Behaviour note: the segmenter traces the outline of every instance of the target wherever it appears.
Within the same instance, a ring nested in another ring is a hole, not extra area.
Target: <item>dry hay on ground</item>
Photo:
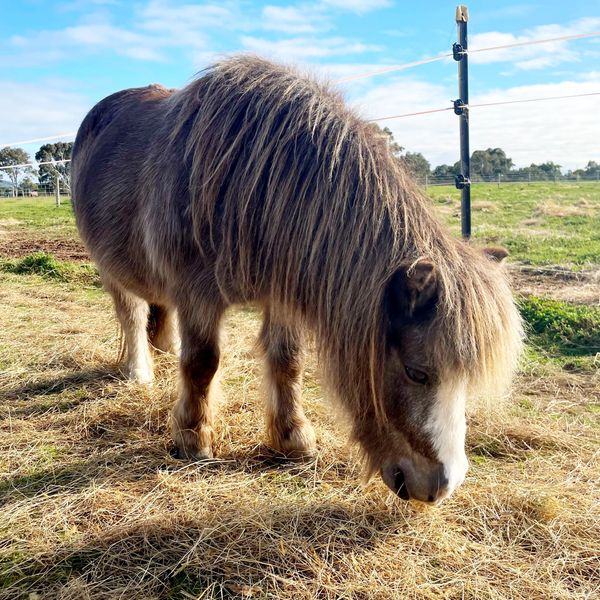
[[[22,222],[9,216],[9,218],[0,219],[0,237],[1,237],[7,234],[9,230],[22,225]]]
[[[476,211],[489,212],[495,212],[498,210],[498,206],[497,202],[490,201],[484,200],[481,200],[472,202],[472,210]]]
[[[308,413],[318,432],[320,452],[315,463],[278,463],[260,444],[263,438],[259,367],[251,349],[259,318],[253,310],[238,310],[229,315],[222,371],[224,397],[217,425],[217,461],[190,465],[171,458],[166,423],[175,388],[176,364],[171,356],[158,357],[158,380],[151,389],[125,384],[113,366],[118,339],[107,296],[32,277],[1,276],[0,311],[6,317],[0,340],[1,447],[0,520],[0,598],[28,597],[31,592],[43,599],[274,598],[282,599],[353,598],[589,599],[600,593],[600,500],[597,407],[600,382],[583,373],[551,373],[531,364],[518,380],[514,400],[502,413],[471,415],[468,446],[472,467],[467,481],[449,501],[434,510],[394,499],[378,479],[363,485],[356,453],[348,445],[317,385],[315,360],[309,360],[303,389]]]
[[[585,271],[574,271],[565,268],[551,267],[534,267],[515,264],[511,264],[510,268],[513,285],[515,290],[518,294],[545,297],[577,304],[600,305],[600,269]]]
[[[549,200],[545,201],[537,210],[538,213],[545,216],[558,217],[589,216],[594,213],[594,207],[584,198],[582,198],[573,204],[565,204]]]

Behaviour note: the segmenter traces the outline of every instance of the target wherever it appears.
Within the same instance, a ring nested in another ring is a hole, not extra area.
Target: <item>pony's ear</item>
[[[388,287],[388,307],[392,323],[398,319],[403,320],[418,320],[428,318],[437,301],[438,295],[438,281],[435,266],[430,260],[422,258],[413,263],[402,265],[394,275]]]
[[[484,254],[491,260],[496,262],[501,263],[509,256],[508,250],[503,247],[487,247],[482,250]]]

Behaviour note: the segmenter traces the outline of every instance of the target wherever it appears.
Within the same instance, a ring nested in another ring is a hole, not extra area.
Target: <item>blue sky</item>
[[[333,80],[388,65],[407,62],[449,51],[456,38],[455,2],[410,2],[387,0],[322,0],[291,2],[140,0],[129,2],[114,0],[21,0],[17,2],[2,1],[3,36],[0,47],[5,67],[0,76],[0,144],[73,131],[94,102],[119,89],[156,82],[179,88],[210,63],[233,52],[252,52],[294,64]],[[600,161],[600,96],[586,98],[472,110],[472,149],[500,146],[521,166],[551,159],[567,168],[582,166],[590,159]],[[484,53],[470,57],[471,103],[569,94],[600,92],[600,36],[586,39]],[[569,1],[505,2],[479,1],[470,3],[469,44],[473,48],[600,30],[600,2]],[[351,104],[367,119],[446,106],[457,96],[456,63],[450,59],[396,73],[339,84]],[[407,149],[422,152],[434,165],[458,159],[458,124],[455,116],[450,112],[384,122]],[[34,152],[39,143],[25,147]]]

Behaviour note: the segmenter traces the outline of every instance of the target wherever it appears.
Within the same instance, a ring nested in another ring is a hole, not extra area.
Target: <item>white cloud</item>
[[[105,6],[118,6],[121,0],[73,0],[69,2],[64,2],[58,5],[58,9],[63,12],[78,11],[82,11],[89,10],[90,5]]]
[[[452,96],[451,91],[441,84],[436,84],[405,77],[395,77],[387,83],[379,83],[367,92],[354,95],[351,103],[363,117],[370,119],[425,110],[429,108],[438,108],[450,105],[449,100]],[[433,165],[457,161],[458,150],[457,141],[458,124],[451,110],[447,112],[379,122],[380,126],[386,126],[391,129],[398,143],[413,152],[422,152]]]
[[[168,50],[176,48],[182,50],[192,59],[210,50],[207,30],[223,28],[231,29],[242,28],[243,21],[230,3],[197,5],[191,4],[175,5],[166,0],[150,0],[146,5],[136,7],[135,26],[130,28],[115,26],[105,12],[88,14],[83,22],[58,30],[44,30],[24,36],[14,35],[7,40],[7,48],[11,64],[18,66],[38,66],[82,55],[108,53],[144,61],[164,62],[169,59]]]
[[[8,40],[9,52],[12,51],[11,63],[18,66],[38,66],[84,54],[97,54],[105,52],[136,59],[152,61],[162,61],[166,59],[163,51],[164,43],[152,36],[117,27],[102,18],[96,21],[52,31],[41,31],[28,37],[14,36]]]
[[[261,21],[263,29],[290,34],[309,33],[325,30],[329,28],[329,22],[323,14],[312,6],[286,6],[284,7],[268,5],[263,8]]]
[[[481,64],[501,62],[511,62],[516,70],[528,70],[539,69],[567,62],[574,62],[579,60],[581,52],[573,48],[572,41],[560,41],[547,43],[488,51],[479,53],[473,51],[469,56],[469,61],[475,64]],[[543,25],[527,30],[523,33],[518,35],[494,31],[471,35],[469,42],[469,47],[471,51],[475,49],[505,45],[591,32],[600,29],[600,18],[592,17],[587,17],[572,22],[566,25],[558,24]]]
[[[5,80],[0,82],[0,114],[4,115],[2,122],[2,138],[0,144],[52,135],[64,132],[75,131],[90,108],[90,101],[77,93],[69,90],[68,81],[43,81],[36,84]],[[27,146],[27,150],[35,152],[41,143]]]
[[[322,0],[322,4],[335,8],[347,10],[361,14],[374,10],[391,6],[392,2],[389,0]]]
[[[329,62],[321,64],[316,63],[310,66],[314,72],[318,73],[323,80],[332,82],[361,73],[367,73],[375,71],[382,68],[382,65],[378,63],[342,63]],[[356,91],[360,88],[369,88],[374,84],[372,79],[366,78],[352,81],[352,90]]]
[[[249,36],[242,36],[240,40],[241,44],[246,50],[277,59],[304,62],[308,60],[331,56],[353,54],[380,50],[380,46],[369,45],[362,42],[341,37],[318,38],[314,37],[298,37],[275,40],[271,40]]]
[[[600,120],[596,117],[600,109],[600,96],[584,97],[475,109],[471,113],[472,148],[483,148],[498,146],[504,148],[518,166],[527,166],[532,162],[538,163],[552,160],[566,169],[584,166],[588,160],[600,158],[598,142],[600,138]],[[559,83],[517,86],[506,90],[496,90],[473,99],[473,104],[518,99],[600,92],[600,77],[591,80],[581,81],[566,80]]]
[[[166,62],[173,59],[173,50],[177,50],[189,59],[196,68],[204,65],[224,47],[214,41],[221,31],[246,33],[238,41],[244,49],[287,60],[302,60],[379,50],[379,47],[341,36],[322,38],[317,34],[332,28],[331,8],[340,7],[360,13],[390,4],[385,0],[349,0],[343,3],[338,0],[307,1],[285,6],[270,4],[260,8],[236,0],[202,3],[178,3],[173,0],[147,0],[133,6],[133,24],[115,24],[114,17],[106,10],[88,13],[77,23],[62,29],[37,31],[24,36],[12,36],[4,42],[4,56],[13,66],[24,67],[45,65],[77,57],[110,54],[143,61]],[[261,30],[274,31],[290,37],[275,40],[249,34]]]
[[[501,146],[519,167],[552,160],[566,169],[581,167],[590,159],[599,160],[600,120],[595,117],[600,111],[600,96],[578,98],[471,109],[470,119],[471,150]],[[353,104],[367,119],[450,106],[449,99],[455,96],[454,86],[450,87],[399,77],[390,82],[354,96]],[[422,152],[433,165],[456,162],[459,154],[458,120],[451,109],[445,112],[379,122],[392,130],[397,141],[411,151]],[[471,99],[472,104],[521,99],[598,92],[600,88],[600,73],[595,72],[579,80],[566,80],[558,83],[518,86],[502,90],[494,90]]]
[[[177,4],[169,0],[150,0],[146,5],[138,9],[138,20],[137,25],[140,29],[158,34],[163,41],[173,45],[195,44],[196,36],[201,32],[206,32],[211,28],[230,29],[245,29],[245,21],[239,12],[236,3],[229,2],[201,4]]]
[[[86,48],[102,51],[109,49],[113,50],[116,54],[142,60],[158,61],[164,60],[164,56],[160,51],[160,44],[150,43],[147,36],[105,23],[96,23],[67,28],[54,36],[56,42],[59,35],[63,44],[78,48]]]

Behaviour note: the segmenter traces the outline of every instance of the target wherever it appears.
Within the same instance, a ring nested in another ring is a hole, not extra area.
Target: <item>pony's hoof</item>
[[[316,438],[314,430],[310,424],[307,422],[295,429],[285,437],[272,435],[272,445],[275,450],[287,458],[297,460],[313,460],[317,453]]]
[[[133,369],[129,369],[127,377],[130,382],[135,384],[146,385],[152,384],[154,378],[152,370],[143,368],[137,368]]]
[[[283,454],[286,459],[297,461],[304,461],[309,462],[314,460],[317,455],[317,451],[316,446],[312,448],[300,449],[296,449],[286,450]]]
[[[185,460],[193,462],[199,462],[209,460],[214,458],[214,454],[211,448],[189,449],[183,449],[175,446],[173,453],[174,457],[181,460]]]

